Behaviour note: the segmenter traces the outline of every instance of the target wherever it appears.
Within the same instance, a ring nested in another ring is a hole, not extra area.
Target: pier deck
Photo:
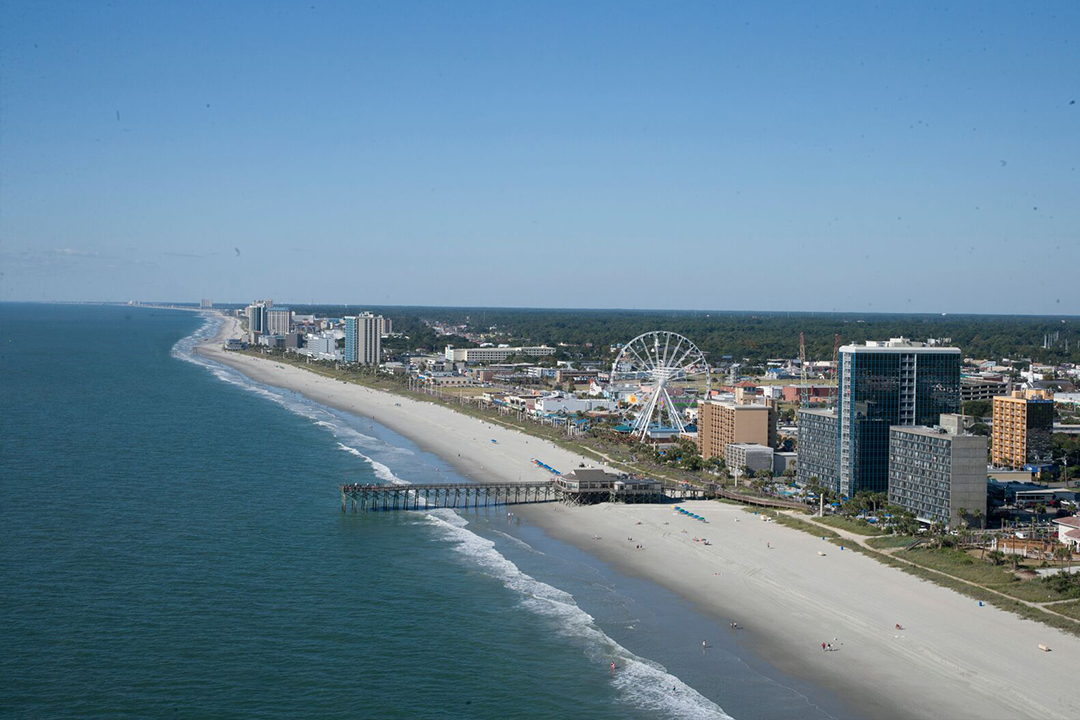
[[[482,507],[528,503],[550,502],[561,499],[553,481],[537,482],[499,483],[453,483],[398,485],[341,485],[342,512],[346,512],[347,505],[351,502],[352,511],[418,510],[425,509]]]
[[[711,496],[708,490],[692,486],[663,483],[662,491],[645,493],[629,488],[625,490],[603,489],[570,489],[555,480],[538,482],[486,483],[449,483],[404,485],[382,484],[353,484],[341,485],[341,509],[344,514],[351,505],[352,512],[369,511],[418,510],[442,508],[470,508],[559,501],[574,504],[587,504],[600,501],[623,502],[662,502],[672,499],[705,498]]]

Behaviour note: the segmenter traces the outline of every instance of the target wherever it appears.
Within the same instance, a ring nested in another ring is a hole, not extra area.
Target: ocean
[[[620,575],[606,564],[499,509],[472,511],[341,514],[340,482],[464,481],[449,465],[391,430],[261,383],[191,353],[196,342],[215,333],[218,319],[193,313],[132,306],[0,304],[0,609],[0,717],[9,718],[656,718],[850,718],[858,715],[828,692],[785,675],[761,660],[736,633],[649,581]]]

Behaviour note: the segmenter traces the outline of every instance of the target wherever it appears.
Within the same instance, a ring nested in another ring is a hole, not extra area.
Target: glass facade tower
[[[889,477],[889,443],[891,426],[937,425],[941,413],[958,413],[960,409],[960,376],[961,356],[959,348],[930,346],[898,338],[885,342],[840,347],[838,446],[839,488],[842,495],[852,496],[860,492],[887,492]]]

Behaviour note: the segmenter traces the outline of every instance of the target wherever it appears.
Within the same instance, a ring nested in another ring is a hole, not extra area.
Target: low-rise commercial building
[[[954,526],[961,521],[960,509],[968,515],[977,510],[985,514],[987,497],[986,438],[981,436],[951,434],[942,429],[922,426],[891,426],[889,438],[889,467],[888,502],[913,512],[920,520]]]
[[[614,410],[617,404],[611,400],[591,398],[579,398],[569,395],[557,394],[540,397],[536,400],[534,408],[536,413],[540,415],[545,415],[563,413],[567,414],[582,413],[598,410]]]
[[[797,464],[798,456],[796,452],[785,452],[777,451],[773,453],[773,472],[775,477],[781,477],[788,470],[792,470],[797,472]]]
[[[1074,553],[1080,552],[1080,516],[1075,516],[1054,519],[1053,521],[1057,528],[1059,542],[1071,548]]]
[[[499,363],[514,355],[522,355],[536,357],[552,355],[556,352],[555,348],[546,346],[506,347],[454,348],[448,345],[445,350],[445,358],[453,363],[461,362],[479,364]]]
[[[773,472],[773,449],[763,445],[751,443],[732,443],[727,446],[725,460],[728,468],[733,472],[738,471],[741,476],[747,467],[751,474],[764,470]]]

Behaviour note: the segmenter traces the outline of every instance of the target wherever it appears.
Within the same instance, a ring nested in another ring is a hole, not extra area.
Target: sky
[[[240,2],[0,1],[0,300],[214,301],[404,305],[1080,314],[1080,2],[771,2]]]

